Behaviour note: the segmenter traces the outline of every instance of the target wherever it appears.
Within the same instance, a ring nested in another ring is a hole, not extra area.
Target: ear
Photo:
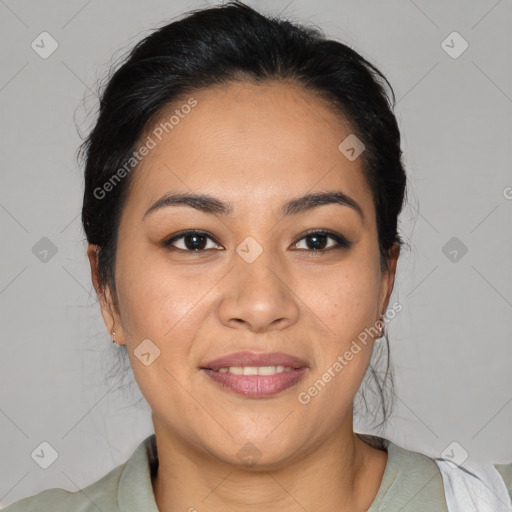
[[[397,264],[400,253],[400,248],[399,244],[395,242],[388,252],[389,256],[386,270],[384,271],[382,285],[380,303],[380,312],[384,314],[388,306],[390,297],[393,290],[396,272]]]
[[[91,277],[93,285],[100,303],[101,313],[109,336],[110,338],[112,330],[116,332],[116,342],[120,345],[124,345],[124,336],[121,319],[113,300],[111,291],[109,286],[101,282],[98,267],[98,259],[101,248],[97,245],[93,244],[89,244],[87,251],[87,255],[90,263],[91,271]]]

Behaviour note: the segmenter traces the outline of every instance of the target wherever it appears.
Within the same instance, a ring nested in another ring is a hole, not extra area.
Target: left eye
[[[301,241],[305,241],[307,247],[300,250],[308,250],[314,252],[322,252],[333,249],[340,248],[349,248],[351,244],[345,237],[336,233],[327,231],[312,231],[303,236],[296,245]],[[326,244],[329,239],[334,242],[330,246],[326,246]]]

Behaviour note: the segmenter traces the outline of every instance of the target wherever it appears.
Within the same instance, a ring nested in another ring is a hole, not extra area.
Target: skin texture
[[[115,308],[109,288],[102,289],[96,266],[96,245],[88,248],[93,282],[100,298],[102,314],[109,334],[114,329],[117,343],[126,345],[137,384],[151,407],[160,461],[159,471],[153,483],[157,505],[162,512],[186,511],[193,507],[202,511],[330,511],[365,511],[378,493],[388,454],[368,446],[353,434],[352,404],[371,358],[373,339],[306,405],[299,403],[297,394],[310,388],[350,345],[385,312],[392,291],[399,249],[393,249],[387,271],[380,270],[375,210],[371,193],[362,173],[362,157],[350,162],[337,148],[352,130],[331,105],[295,85],[271,82],[263,84],[235,83],[193,93],[198,105],[141,161],[121,217],[115,271],[119,303]],[[220,388],[199,369],[202,363],[231,353],[246,350],[256,352],[285,352],[306,360],[310,368],[300,383],[268,399],[245,398]],[[168,190],[208,194],[233,204],[231,215],[208,214],[185,205],[165,207],[143,217],[147,209]],[[341,191],[356,200],[364,212],[364,222],[353,208],[334,204],[323,205],[303,213],[279,217],[281,204],[307,193]],[[201,229],[212,235],[199,255],[187,249],[183,237],[166,249],[161,243],[185,229]],[[352,241],[351,248],[328,249],[337,245],[327,237],[322,255],[303,233],[310,229],[330,229]],[[147,367],[133,353],[144,339],[149,339],[160,349],[160,356]],[[249,264],[235,250],[250,235],[264,251]],[[237,455],[249,441],[258,448],[259,460],[249,468]],[[179,105],[175,103],[163,116],[166,120]]]

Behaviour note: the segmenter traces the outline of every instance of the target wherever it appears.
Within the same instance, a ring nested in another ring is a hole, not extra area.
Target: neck
[[[259,469],[257,464],[251,467],[228,464],[211,455],[198,450],[194,446],[185,444],[166,430],[155,424],[159,461],[159,468],[152,485],[159,512],[175,512],[207,510],[211,512],[233,512],[237,511],[258,512],[264,507],[266,512],[278,512],[313,510],[320,512],[367,511],[378,492],[387,460],[387,453],[371,447],[358,438],[350,427],[350,432],[339,430],[319,447],[290,464],[283,464],[276,469]]]

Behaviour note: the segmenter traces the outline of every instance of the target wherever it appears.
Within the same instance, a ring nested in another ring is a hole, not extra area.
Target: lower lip
[[[292,387],[302,379],[307,371],[307,367],[286,371],[272,375],[243,375],[233,374],[229,372],[221,372],[203,368],[201,370],[215,382],[223,388],[245,397],[258,398],[270,397]]]

